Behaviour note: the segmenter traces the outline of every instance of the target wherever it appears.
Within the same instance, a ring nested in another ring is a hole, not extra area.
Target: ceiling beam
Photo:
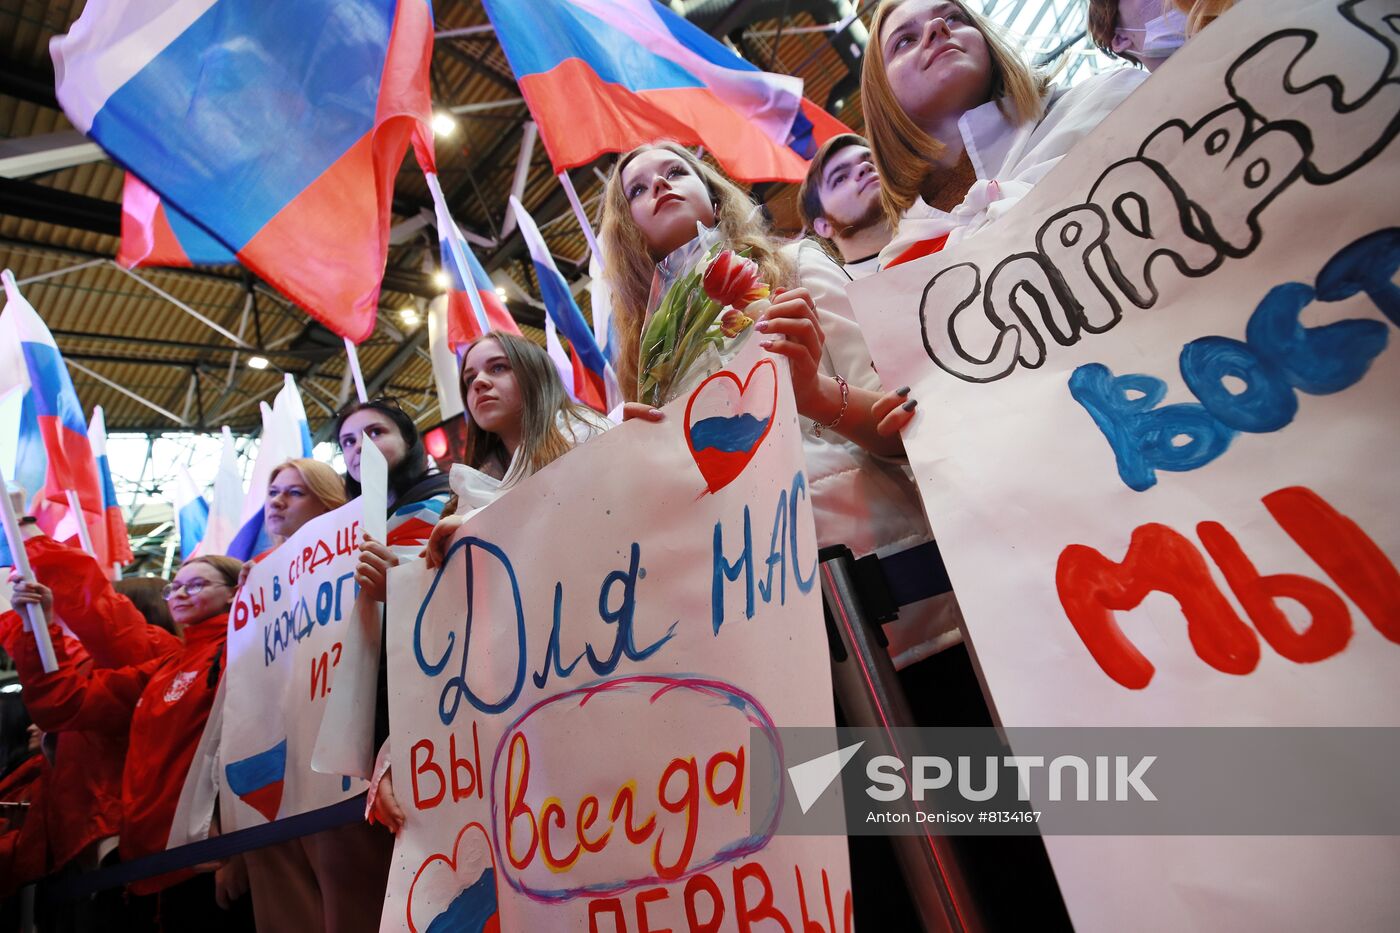
[[[75,166],[105,160],[107,154],[97,145],[75,129],[32,136],[0,140],[0,177],[19,178],[43,174]]]
[[[0,60],[0,93],[53,109],[59,109],[55,88],[56,80],[51,60],[44,55],[42,68],[33,68],[12,60]]]

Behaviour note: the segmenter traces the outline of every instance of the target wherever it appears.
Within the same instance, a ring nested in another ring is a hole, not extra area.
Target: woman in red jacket
[[[184,629],[184,643],[179,650],[137,664],[92,671],[85,677],[77,670],[56,626],[51,626],[59,670],[44,674],[32,638],[14,639],[14,656],[32,718],[46,731],[98,731],[127,734],[129,745],[122,778],[121,857],[126,861],[165,849],[182,787],[204,729],[220,679],[229,610],[242,564],[233,558],[210,556],[187,560],[165,591],[173,620]],[[208,878],[190,880],[193,873],[187,870],[134,882],[131,889],[138,894],[161,892],[159,908],[162,924],[168,929],[216,929],[222,917],[212,908]],[[15,582],[14,604],[38,604],[51,611],[54,592],[40,583]]]

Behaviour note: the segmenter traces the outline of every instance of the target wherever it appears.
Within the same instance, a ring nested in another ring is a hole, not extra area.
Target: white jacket
[[[874,552],[883,556],[932,540],[920,497],[907,465],[900,461],[879,457],[830,430],[817,438],[811,420],[802,418],[803,438],[809,488],[819,546],[846,544],[858,558]],[[804,240],[786,247],[797,269],[797,284],[811,292],[825,339],[822,373],[842,376],[850,385],[884,392],[845,291],[853,276],[814,241]],[[902,668],[960,641],[959,612],[950,594],[903,607],[898,620],[884,627],[896,668]]]
[[[501,496],[508,488],[503,481],[464,464],[454,463],[450,470],[449,481],[452,492],[457,496],[456,516],[470,516],[489,505]],[[556,425],[569,441],[571,448],[577,446],[615,426],[613,422],[603,416],[584,410],[582,420],[565,417],[562,412],[556,417]],[[521,453],[518,447],[505,474],[510,476]],[[511,485],[519,482],[531,474],[524,471]]]
[[[916,243],[948,235],[947,247],[975,233],[1007,212],[1079,142],[1147,78],[1145,70],[1126,67],[1100,73],[1071,88],[1053,88],[1041,120],[1013,126],[993,100],[965,113],[957,124],[977,179],[962,202],[949,213],[932,207],[919,197],[903,215],[895,236],[880,254],[879,264],[882,269]]]

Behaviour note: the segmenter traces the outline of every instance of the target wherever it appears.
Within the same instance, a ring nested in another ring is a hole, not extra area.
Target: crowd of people
[[[900,432],[918,413],[909,389],[881,384],[844,290],[850,282],[947,247],[995,223],[1185,40],[1222,12],[1228,0],[1088,0],[1090,34],[1103,51],[1133,63],[1064,88],[969,6],[957,0],[882,0],[875,14],[861,82],[868,139],[851,133],[830,139],[817,152],[797,196],[806,236],[791,242],[776,235],[747,193],[688,148],[663,140],[620,156],[604,190],[601,247],[621,345],[616,368],[627,400],[617,420],[660,421],[663,411],[636,401],[638,346],[656,264],[694,238],[698,222],[753,260],[775,292],[755,326],[763,349],[787,359],[799,414],[819,544],[846,544],[858,555],[901,550],[933,538],[904,459]],[[59,670],[44,674],[34,642],[14,611],[0,619],[0,643],[16,662],[31,735],[11,757],[0,785],[0,895],[53,873],[86,871],[165,850],[181,791],[209,717],[238,703],[220,692],[228,614],[247,567],[232,558],[206,555],[184,562],[167,585],[145,580],[112,581],[91,556],[45,537],[28,518],[22,525],[35,581],[13,578],[15,607],[36,607],[49,622]],[[388,568],[408,559],[440,563],[452,534],[477,511],[615,422],[572,402],[546,351],[521,337],[492,333],[476,341],[463,356],[459,379],[467,422],[466,461],[443,470],[429,458],[413,420],[391,399],[365,400],[342,411],[334,424],[347,475],[311,459],[291,459],[272,472],[266,492],[266,527],[279,544],[309,521],[360,495],[360,444],[372,441],[389,464],[388,535],[362,541],[355,578],[363,598],[385,602]],[[367,802],[367,820],[133,883],[101,907],[100,929],[377,930],[393,842],[406,817],[394,791],[382,661],[375,736],[380,752]],[[979,725],[987,717],[961,639],[957,603],[951,594],[908,607],[890,630],[890,650],[920,724]],[[83,913],[59,911],[50,928],[83,928]],[[385,637],[402,637],[404,620],[390,619]],[[217,812],[208,815],[210,835],[219,833]]]

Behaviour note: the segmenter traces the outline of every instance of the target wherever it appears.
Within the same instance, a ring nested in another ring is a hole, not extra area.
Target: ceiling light
[[[264,370],[268,368],[269,362],[265,357],[256,355],[250,357],[247,361],[247,365],[251,368],[257,370]]]
[[[433,116],[431,123],[434,133],[440,137],[449,137],[454,134],[457,128],[457,121],[455,117],[449,113],[441,111],[436,111]]]
[[[507,294],[505,288],[499,286],[495,288],[495,292],[499,298],[503,301],[507,299]]]
[[[443,271],[438,271],[433,274],[432,279],[434,285],[440,289],[446,289],[449,284],[449,278]]]
[[[0,693],[11,694],[22,692],[22,684],[18,682],[6,683],[3,687],[0,687]]]
[[[413,308],[404,308],[399,313],[400,319],[403,324],[408,327],[416,327],[420,323],[421,319],[417,310]]]

